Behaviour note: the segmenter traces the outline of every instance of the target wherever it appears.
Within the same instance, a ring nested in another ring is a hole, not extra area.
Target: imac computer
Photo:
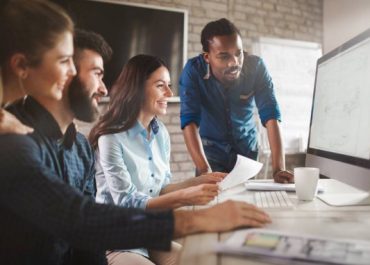
[[[320,174],[326,177],[338,180],[364,191],[357,194],[320,195],[319,198],[332,205],[365,205],[370,204],[369,192],[370,188],[370,29],[369,29],[320,58],[317,63],[316,75],[311,117],[309,137],[306,159],[306,166],[320,168]]]

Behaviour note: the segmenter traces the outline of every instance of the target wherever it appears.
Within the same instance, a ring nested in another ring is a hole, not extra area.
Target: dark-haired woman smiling
[[[129,60],[123,69],[112,90],[109,109],[92,130],[90,136],[90,140],[93,146],[97,151],[97,172],[96,176],[97,188],[97,201],[103,203],[113,203],[125,207],[148,209],[161,209],[176,208],[187,205],[203,205],[214,199],[218,192],[218,187],[216,183],[224,177],[224,173],[212,173],[189,179],[181,183],[171,184],[170,159],[170,137],[164,125],[156,116],[166,114],[168,99],[173,96],[171,89],[169,72],[163,61],[156,57],[147,55],[137,55]],[[130,251],[148,257],[148,252],[143,249]]]

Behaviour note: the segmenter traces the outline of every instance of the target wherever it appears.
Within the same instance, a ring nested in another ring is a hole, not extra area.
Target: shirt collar
[[[64,136],[57,122],[51,114],[41,105],[32,97],[29,96],[24,99],[24,107],[25,111],[29,114],[32,121],[33,127],[43,135],[49,138],[56,140],[60,143],[64,144],[65,147],[70,148],[76,140],[76,136],[77,132],[75,124],[71,123],[68,127]]]
[[[128,130],[129,135],[132,135],[133,137],[140,133],[141,134],[143,134],[145,138],[147,135],[147,131],[141,123],[141,122],[137,120],[134,126]],[[158,133],[159,129],[157,118],[153,118],[151,122],[150,121],[151,133],[152,131],[155,136]]]

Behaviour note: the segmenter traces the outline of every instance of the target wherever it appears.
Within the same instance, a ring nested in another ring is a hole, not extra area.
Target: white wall
[[[370,27],[370,0],[324,0],[323,13],[323,52],[326,53],[330,51]]]

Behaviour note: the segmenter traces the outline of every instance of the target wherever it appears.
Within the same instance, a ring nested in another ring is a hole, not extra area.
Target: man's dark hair
[[[108,62],[111,58],[113,52],[110,46],[104,39],[101,35],[94,32],[81,29],[76,29],[75,31],[74,42],[74,46],[75,50],[74,55],[75,62],[78,61],[78,58],[80,54],[83,50],[88,49],[96,52],[100,55],[102,56],[104,63]]]
[[[209,41],[215,36],[220,36],[237,34],[241,36],[240,32],[236,26],[231,22],[225,18],[223,18],[218,20],[210,22],[204,27],[201,33],[201,41],[202,47],[204,52],[209,52]]]

